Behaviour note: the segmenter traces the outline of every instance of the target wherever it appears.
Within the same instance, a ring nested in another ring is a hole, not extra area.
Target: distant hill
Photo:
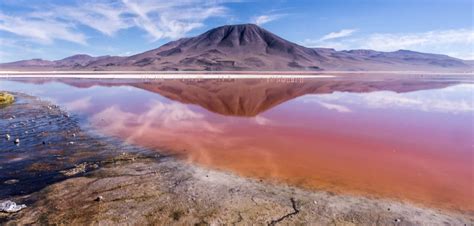
[[[190,38],[184,38],[170,42],[158,48],[142,53],[127,57],[109,56],[94,57],[86,55],[76,55],[55,61],[35,59],[0,64],[0,70],[104,70],[175,71],[315,71],[330,70],[353,71],[430,71],[473,72],[472,62],[438,54],[423,53],[406,50],[401,50],[393,52],[382,52],[371,50],[358,50],[338,51],[326,48],[308,48],[288,41],[254,24],[244,24],[242,25],[228,25],[212,29],[198,36]]]

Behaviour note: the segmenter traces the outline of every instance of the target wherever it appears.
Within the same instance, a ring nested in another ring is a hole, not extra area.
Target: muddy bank
[[[262,224],[306,224],[310,223],[346,225],[351,224],[377,224],[384,225],[397,224],[410,225],[414,224],[435,225],[443,224],[460,225],[473,224],[473,216],[425,208],[390,200],[372,199],[357,196],[339,195],[322,191],[309,191],[275,183],[243,178],[227,173],[210,170],[183,162],[171,157],[153,156],[135,147],[131,147],[105,138],[96,137],[80,128],[74,116],[67,116],[58,108],[56,113],[47,107],[38,109],[38,106],[51,106],[46,103],[24,95],[19,95],[19,101],[2,112],[0,123],[11,122],[5,113],[11,111],[17,113],[15,118],[28,121],[35,117],[35,122],[45,114],[59,117],[63,122],[58,124],[56,135],[64,134],[64,139],[52,140],[50,145],[57,145],[57,149],[63,150],[60,158],[54,154],[48,154],[41,141],[35,137],[19,135],[19,130],[11,128],[12,137],[18,135],[22,141],[18,147],[11,142],[1,143],[2,155],[12,155],[19,147],[24,153],[22,165],[13,166],[11,162],[1,162],[2,171],[9,175],[1,180],[9,180],[13,178],[10,171],[21,173],[22,167],[36,163],[48,162],[47,156],[54,157],[51,162],[66,162],[64,165],[47,170],[39,166],[37,173],[19,179],[15,186],[28,187],[21,182],[37,177],[35,181],[48,180],[47,184],[32,191],[23,193],[5,192],[0,201],[8,199],[29,206],[19,212],[11,214],[0,214],[0,222],[8,224],[157,224],[165,225],[174,224],[237,224],[246,225],[251,223]],[[76,136],[68,135],[65,125],[74,125]],[[41,177],[42,172],[52,172],[54,180]],[[35,128],[54,131],[48,124]],[[75,148],[68,142],[80,143],[82,148]],[[81,136],[81,141],[69,140]],[[35,152],[44,153],[36,156]]]
[[[311,223],[344,225],[349,224],[369,224],[388,225],[392,224],[413,225],[435,225],[446,224],[457,225],[472,224],[472,217],[450,214],[387,200],[377,200],[351,196],[337,195],[326,192],[311,192],[287,186],[241,178],[227,173],[212,171],[180,162],[170,158],[159,159],[141,158],[139,156],[127,155],[111,161],[98,170],[90,172],[83,176],[69,179],[49,186],[41,191],[25,197],[18,197],[17,202],[26,199],[36,200],[33,204],[19,213],[6,216],[4,220],[14,224],[28,224],[32,223],[45,224],[132,224],[136,225],[148,223],[165,225],[176,224],[247,224],[252,223],[273,225],[281,223],[290,225]]]
[[[101,137],[99,134],[87,133],[80,128],[80,118],[64,111],[47,101],[19,93],[13,93],[17,99],[13,105],[0,108],[0,155],[0,200],[13,196],[29,194],[33,192],[38,191],[52,183],[60,181],[68,178],[66,171],[85,162],[98,163],[102,160],[115,156],[123,152],[139,152],[144,151],[137,147],[132,147],[112,138]],[[74,175],[79,175],[84,172],[78,172]]]

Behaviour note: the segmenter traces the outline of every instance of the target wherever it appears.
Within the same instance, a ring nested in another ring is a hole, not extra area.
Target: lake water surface
[[[474,211],[473,178],[473,141],[474,85],[470,79],[386,78],[380,79],[368,78],[358,79],[332,78],[299,79],[161,80],[26,79],[0,80],[0,90],[25,92],[52,101],[71,112],[85,118],[88,125],[104,135],[117,137],[130,143],[161,152],[176,154],[179,158],[208,167],[229,171],[245,176],[279,181],[311,189],[323,189],[333,192],[365,195],[405,200],[454,210]]]

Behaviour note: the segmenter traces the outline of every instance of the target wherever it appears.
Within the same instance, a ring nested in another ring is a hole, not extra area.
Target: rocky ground
[[[116,151],[104,158],[86,159],[77,157],[74,165],[55,168],[57,175],[63,175],[46,186],[26,194],[22,193],[3,198],[0,202],[8,199],[20,204],[27,203],[27,208],[15,213],[0,213],[0,222],[7,225],[24,224],[101,224],[105,225],[128,224],[136,225],[143,224],[177,225],[188,224],[229,224],[246,225],[250,224],[287,225],[302,224],[369,225],[473,225],[473,216],[426,208],[396,201],[337,194],[323,191],[309,191],[276,183],[239,177],[230,173],[211,170],[177,160],[171,156],[153,155],[143,152],[129,151],[135,149],[122,146],[115,146]],[[21,103],[28,105],[46,104],[39,100],[23,95],[18,95],[19,101],[8,108],[19,108]],[[93,151],[103,154],[105,149],[114,149],[113,142],[106,145],[98,146]],[[95,138],[88,138],[88,133],[79,129],[74,132],[80,134],[85,141],[100,140]],[[47,107],[39,109],[35,110],[30,116],[41,114],[52,114]],[[74,117],[63,117],[64,121],[74,120]],[[25,118],[28,108],[23,108]],[[65,140],[56,142],[72,142]],[[3,161],[1,165],[9,165]],[[3,114],[7,109],[1,109]],[[76,149],[76,155],[80,152]]]

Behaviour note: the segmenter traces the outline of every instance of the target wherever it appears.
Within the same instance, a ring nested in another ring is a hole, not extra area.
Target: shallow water
[[[330,78],[306,79],[162,80],[145,81],[139,80],[39,79],[0,80],[0,90],[17,91],[39,96],[57,104],[74,114],[86,118],[86,124],[101,133],[161,152],[177,153],[183,159],[213,168],[228,170],[245,176],[282,181],[299,186],[315,189],[324,189],[334,192],[352,193],[406,200],[455,210],[474,211],[473,180],[473,120],[474,104],[473,97],[474,85],[470,79],[428,78],[402,78]]]

